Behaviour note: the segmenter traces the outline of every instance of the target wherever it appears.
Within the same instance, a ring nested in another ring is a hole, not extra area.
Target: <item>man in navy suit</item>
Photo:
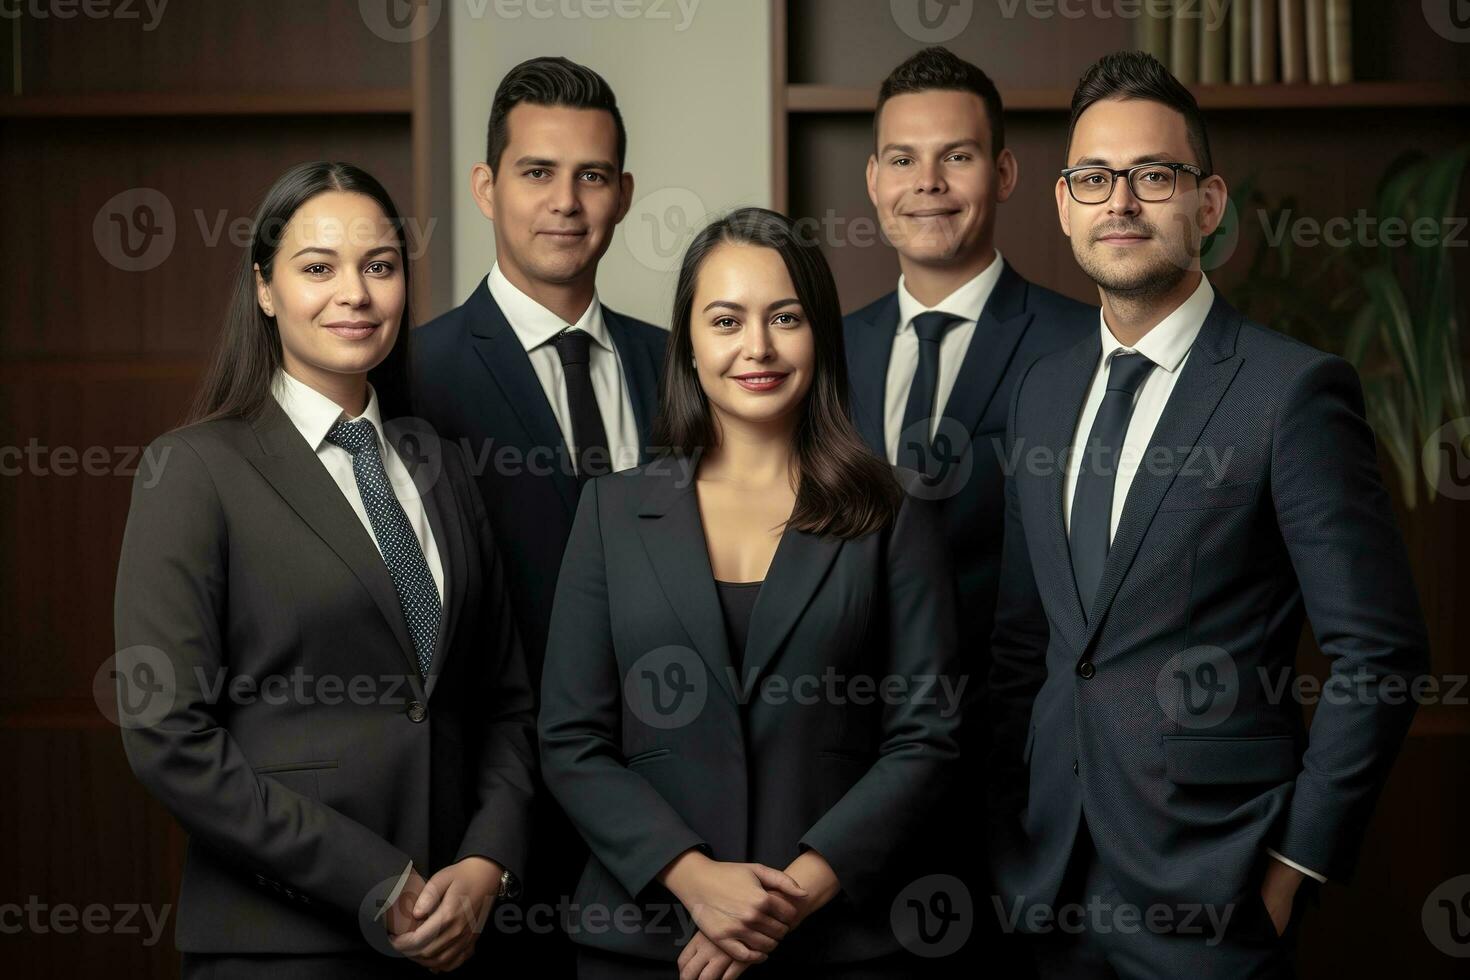
[[[875,150],[867,164],[867,188],[884,232],[898,253],[901,275],[895,290],[844,319],[853,415],[860,433],[876,455],[925,473],[924,491],[941,501],[960,598],[959,635],[967,702],[983,693],[1000,562],[1003,504],[1002,442],[1010,393],[1017,377],[1039,356],[1074,343],[1096,326],[1096,310],[1026,281],[995,249],[996,210],[1017,185],[1018,163],[1004,142],[1001,98],[985,72],[939,46],[921,51],[896,68],[881,86],[875,120]],[[961,877],[977,908],[988,908],[982,850],[973,813],[961,805],[966,792],[957,786],[945,837],[945,870]],[[960,734],[963,755],[983,758],[984,729],[973,709]],[[993,944],[976,939],[967,950],[994,959]]]
[[[565,58],[534,58],[510,70],[494,94],[486,160],[472,168],[472,191],[481,212],[495,224],[496,263],[464,304],[415,331],[412,355],[416,409],[444,437],[463,443],[501,549],[533,691],[539,686],[556,582],[582,484],[593,476],[643,463],[656,408],[666,331],[601,306],[595,288],[597,266],[633,197],[633,175],[623,170],[626,135],[613,93],[601,75]],[[585,844],[539,784],[521,925],[506,957],[545,976],[572,976],[574,952],[559,930],[561,914],[586,858]]]
[[[1014,928],[1038,934],[1038,962],[1045,977],[1291,977],[1302,882],[1348,879],[1372,808],[1414,712],[1409,686],[1427,667],[1427,638],[1402,541],[1383,484],[1358,378],[1349,364],[1242,318],[1214,289],[1199,267],[1200,243],[1219,223],[1227,199],[1194,97],[1151,56],[1131,51],[1105,57],[1084,74],[1073,100],[1067,165],[1056,185],[1058,213],[1079,264],[1098,285],[1103,312],[1084,341],[1037,361],[1015,387],[1009,424],[1004,559],[992,653],[993,803],[998,883]],[[1332,669],[1309,731],[1290,693],[1304,615]]]

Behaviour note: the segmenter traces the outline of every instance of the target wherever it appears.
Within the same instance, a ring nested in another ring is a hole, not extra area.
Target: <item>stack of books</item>
[[[1141,6],[1138,46],[1158,58],[1185,84],[1341,84],[1353,81],[1352,46],[1352,0],[1147,0]]]

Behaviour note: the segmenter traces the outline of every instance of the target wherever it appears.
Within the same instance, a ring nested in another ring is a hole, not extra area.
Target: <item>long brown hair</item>
[[[395,230],[403,268],[406,296],[412,296],[408,247],[402,219],[386,189],[370,174],[348,163],[314,162],[297,165],[281,176],[266,193],[254,216],[250,246],[243,256],[235,279],[223,329],[185,424],[225,418],[257,419],[268,401],[273,376],[282,363],[281,341],[276,319],[265,315],[257,300],[254,267],[257,263],[265,280],[270,283],[283,231],[298,209],[316,195],[331,190],[365,194],[377,202]],[[409,414],[408,383],[409,335],[413,322],[407,301],[394,345],[382,362],[368,372],[368,379],[378,396],[381,415],[385,420]]]
[[[818,245],[802,240],[787,217],[763,208],[741,208],[711,223],[695,236],[684,255],[678,279],[667,354],[661,381],[660,410],[652,441],[663,453],[694,457],[717,442],[716,424],[692,363],[691,322],[697,276],[709,254],[722,242],[772,248],[782,257],[813,333],[815,360],[812,384],[804,400],[794,438],[799,477],[796,504],[787,526],[802,531],[852,539],[890,524],[902,499],[902,489],[887,463],[870,454],[848,417],[847,376],[840,309],[834,280]]]

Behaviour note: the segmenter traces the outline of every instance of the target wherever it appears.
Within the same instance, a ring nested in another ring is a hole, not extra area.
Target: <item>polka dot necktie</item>
[[[441,604],[436,585],[420,544],[387,476],[373,423],[367,419],[352,421],[338,419],[325,438],[352,454],[354,476],[378,545],[395,587],[408,631],[414,645],[421,674],[427,676],[437,638],[441,612]]]

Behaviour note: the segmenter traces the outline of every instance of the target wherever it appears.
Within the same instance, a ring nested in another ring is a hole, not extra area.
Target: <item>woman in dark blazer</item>
[[[956,758],[957,708],[942,697],[955,657],[954,599],[933,504],[905,492],[894,469],[867,453],[848,420],[840,314],[833,280],[816,244],[800,241],[787,218],[763,209],[742,209],[708,226],[692,242],[680,270],[655,443],[664,453],[647,466],[594,480],[585,487],[559,579],[542,685],[539,731],[546,782],[593,852],[577,890],[568,930],[580,944],[579,977],[734,977],[756,962],[756,976],[905,977],[920,972],[893,925],[892,905],[916,874],[907,861]]]
[[[130,766],[191,836],[176,920],[185,978],[416,976],[457,967],[471,955],[491,902],[516,890],[515,872],[523,866],[534,757],[532,701],[489,523],[457,447],[404,419],[409,279],[401,221],[387,193],[373,177],[349,165],[318,163],[295,167],[272,186],[258,212],[224,332],[189,424],[157,439],[148,451],[163,462],[160,479],[136,481],[118,572],[115,606],[120,721]]]

